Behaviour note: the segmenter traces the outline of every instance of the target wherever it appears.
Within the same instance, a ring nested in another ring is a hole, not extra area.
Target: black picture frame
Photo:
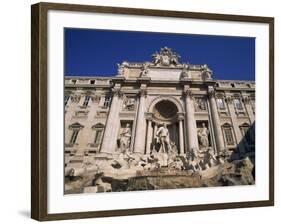
[[[31,85],[32,90],[31,93],[31,112],[31,127],[32,141],[31,154],[32,158],[31,169],[31,197],[31,217],[39,221],[69,219],[134,215],[162,213],[180,212],[234,208],[256,207],[263,206],[274,206],[274,18],[269,17],[246,16],[203,13],[176,11],[170,11],[130,8],[107,7],[99,6],[47,3],[39,3],[32,6],[31,21],[31,26],[32,30],[31,35],[32,42],[31,47],[31,57],[32,61],[31,68],[31,74],[32,78]],[[48,26],[47,14],[49,10],[58,10],[84,12],[92,13],[91,12],[135,15],[146,16],[154,16],[172,18],[191,18],[209,20],[236,21],[269,24],[269,116],[270,114],[269,124],[269,200],[257,201],[209,204],[195,205],[143,208],[120,210],[95,211],[53,214],[48,214],[47,187],[47,156],[48,152],[47,147],[47,128],[48,124],[47,113],[48,106],[47,99],[47,62],[47,24]]]

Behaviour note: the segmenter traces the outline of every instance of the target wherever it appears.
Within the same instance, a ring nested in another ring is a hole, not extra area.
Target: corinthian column
[[[151,149],[152,135],[152,121],[151,114],[147,114],[147,119],[148,123],[147,128],[147,137],[146,141],[147,139],[146,143],[147,141],[146,146],[146,154],[150,154]]]
[[[178,114],[179,128],[179,142],[180,154],[183,155],[184,153],[184,141],[183,126],[183,122],[184,118],[182,114]]]
[[[140,93],[139,105],[138,109],[136,127],[136,132],[134,148],[134,152],[144,154],[145,148],[146,127],[145,112],[145,106],[146,90],[141,88]]]
[[[211,115],[213,123],[214,129],[214,131],[216,143],[218,154],[224,149],[224,142],[223,137],[220,120],[217,108],[215,96],[215,92],[214,89],[209,88],[209,96],[211,111]]]
[[[186,114],[187,139],[188,151],[190,151],[193,149],[197,149],[199,148],[197,136],[197,130],[196,121],[194,115],[194,104],[192,96],[191,90],[188,89],[188,87],[185,87],[184,94],[185,98]]]
[[[114,89],[113,92],[113,96],[111,105],[109,110],[109,114],[106,123],[104,135],[101,150],[101,152],[109,153],[113,153],[115,150],[117,141],[119,125],[120,121],[119,120],[119,114],[120,106],[122,102],[121,96],[122,96],[120,89]]]

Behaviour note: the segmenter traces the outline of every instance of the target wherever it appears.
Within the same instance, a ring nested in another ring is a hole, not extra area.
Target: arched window
[[[235,144],[233,134],[232,126],[230,124],[226,123],[222,126],[223,136],[224,134],[224,139],[226,146],[233,146]]]

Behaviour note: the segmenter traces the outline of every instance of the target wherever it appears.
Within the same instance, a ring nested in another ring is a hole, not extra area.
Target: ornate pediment
[[[165,47],[160,49],[160,53],[156,52],[152,56],[153,60],[153,64],[157,66],[177,66],[179,63],[180,56],[176,53],[171,50],[171,48]]]

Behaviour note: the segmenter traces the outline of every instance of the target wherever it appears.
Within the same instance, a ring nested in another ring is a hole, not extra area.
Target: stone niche
[[[169,131],[170,136],[169,136],[171,141],[175,144],[178,150],[179,150],[179,130],[177,118],[178,116],[178,109],[176,105],[172,102],[168,100],[162,100],[155,104],[155,105],[153,109],[153,120],[152,124],[154,131],[154,132],[165,123],[166,124]],[[153,141],[155,141],[156,135],[155,137],[155,132],[154,134]],[[155,148],[157,151],[157,145],[156,143]]]
[[[116,151],[119,152],[123,151],[122,150],[130,151],[131,144],[132,140],[132,133],[133,121],[131,120],[121,120],[120,122],[120,126],[117,141],[117,147]],[[124,140],[125,139],[127,143],[125,146],[123,144],[123,150],[122,148],[122,140]]]
[[[196,120],[197,131],[198,139],[198,143],[200,148],[203,147],[211,147],[212,145],[211,140],[211,136],[210,131],[209,124],[208,120],[198,120],[197,122]],[[200,133],[204,130],[205,133],[203,133],[208,135],[208,145],[203,145],[205,144],[200,141]]]

